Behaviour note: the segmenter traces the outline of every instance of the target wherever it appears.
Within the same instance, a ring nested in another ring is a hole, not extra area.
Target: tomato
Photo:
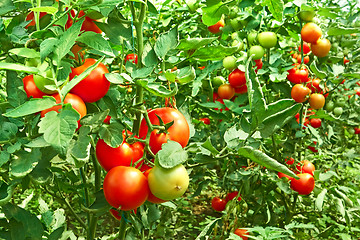
[[[304,56],[304,57],[303,61],[305,65],[306,64],[310,61],[310,57],[308,56]],[[299,54],[295,57],[294,58],[296,59],[298,63],[301,63],[301,54]]]
[[[97,21],[86,16],[85,17],[85,18],[81,28],[81,31],[91,31],[97,33],[102,33],[102,30],[94,23]],[[78,16],[79,18],[85,15],[84,11],[81,10]]]
[[[180,164],[173,168],[169,169],[162,168],[161,166],[155,166],[149,171],[148,176],[149,186],[152,193],[158,198],[166,200],[172,200],[179,197],[183,195],[187,189],[189,184],[189,176],[185,167]]]
[[[304,25],[301,31],[301,36],[303,40],[304,41],[308,43],[316,43],[321,36],[322,36],[322,32],[320,27],[314,23],[311,22]]]
[[[51,69],[49,69],[45,71],[46,76],[47,77],[45,77],[38,75],[33,75],[33,79],[35,84],[39,90],[45,93],[50,94],[54,93],[57,91],[55,90],[50,90],[45,87],[48,85],[54,85],[55,83],[53,79],[52,80],[53,75]]]
[[[235,93],[235,89],[229,84],[223,84],[220,86],[219,87],[217,92],[220,98],[225,99],[230,99],[234,97]]]
[[[35,26],[36,22],[35,20],[35,16],[33,11],[32,11],[27,15],[25,20],[27,21],[31,21],[24,27],[27,28],[31,26]],[[40,12],[39,15],[39,19],[40,19],[46,15],[48,13],[44,12]]]
[[[220,27],[221,28],[225,26],[225,23],[223,19],[220,20],[215,24],[208,27],[208,30],[212,33],[216,34],[220,32],[221,31]]]
[[[202,121],[204,124],[209,125],[210,125],[210,119],[208,118],[202,118],[198,120]]]
[[[333,101],[329,101],[326,105],[325,107],[326,111],[329,111],[327,112],[333,111],[334,107],[335,107],[335,103]]]
[[[106,79],[105,74],[109,72],[105,65],[103,63],[99,63],[97,67],[85,78],[79,82],[76,86],[72,88],[70,92],[76,94],[82,98],[86,102],[95,102],[99,100],[106,95],[108,91],[110,86],[110,82]],[[73,68],[70,74],[70,81],[75,77],[79,75],[92,65],[96,63],[95,59],[89,58],[85,60],[84,64],[76,68]]]
[[[322,120],[317,118],[312,118],[314,119],[310,119],[310,123],[313,128],[317,128],[321,127]]]
[[[212,208],[216,211],[224,211],[226,207],[227,201],[224,199],[222,199],[218,197],[214,197],[211,202],[211,204]]]
[[[335,107],[333,110],[334,115],[336,116],[340,116],[343,112],[343,111],[342,107]]]
[[[257,59],[255,60],[254,60],[256,64],[255,63],[256,69],[255,71],[259,69],[262,69],[263,65],[262,59]]]
[[[300,11],[299,15],[300,19],[304,21],[311,22],[312,20],[315,15],[315,11],[311,10],[309,11]]]
[[[291,181],[291,188],[295,191],[296,191],[301,195],[306,195],[310,194],[313,190],[315,186],[315,181],[312,175],[308,173],[301,173],[296,175],[301,178],[298,180],[297,181],[294,177]]]
[[[121,210],[127,211],[136,209],[140,206],[147,200],[149,193],[149,188],[147,178],[137,169],[132,167],[118,166],[113,168],[106,174],[103,185],[104,193],[106,199],[109,204],[118,210],[121,206]]]
[[[228,56],[224,58],[223,61],[223,67],[228,70],[232,71],[233,69],[237,68],[236,59],[234,56]]]
[[[275,33],[273,32],[263,32],[259,34],[258,33],[257,39],[258,37],[258,41],[262,47],[267,48],[271,48],[276,46],[277,41],[277,37]]]
[[[331,46],[331,44],[329,40],[327,39],[318,39],[316,42],[316,43],[311,44],[311,49],[313,54],[318,57],[323,57],[327,56],[330,50]]]
[[[127,61],[129,61],[134,64],[138,64],[138,58],[137,54],[133,53],[129,54],[127,54],[124,61],[124,63],[125,65]]]
[[[310,51],[310,46],[305,42],[303,42],[303,52],[304,54],[308,54],[311,50]],[[301,52],[301,45],[298,46],[298,51]]]
[[[236,95],[243,94],[247,93],[247,89],[248,91],[247,86],[245,83],[244,85],[238,88],[233,88],[235,89],[235,93]]]
[[[291,158],[287,159],[286,157],[285,162],[286,164],[290,165],[294,164],[295,161],[294,158]]]
[[[318,78],[314,78],[316,79],[311,79],[307,84],[306,86],[310,89],[312,93],[322,93],[322,89],[320,88],[320,84],[321,80]]]
[[[291,91],[291,95],[294,100],[299,103],[305,102],[307,100],[308,96],[311,92],[311,90],[305,86],[304,86],[300,84],[295,84],[297,85],[294,85]]]
[[[174,121],[173,125],[166,131],[169,133],[159,133],[159,130],[154,130],[151,132],[149,145],[153,153],[156,154],[160,150],[163,143],[167,142],[168,139],[180,143],[182,147],[186,146],[188,142],[190,137],[190,133],[189,126],[185,118],[178,110],[168,107],[160,108],[154,109],[148,112],[148,114],[150,121],[153,125],[161,125],[157,116],[159,116],[165,124],[169,123]],[[139,133],[139,137],[145,139],[147,134],[148,127],[144,118],[141,123]]]
[[[243,28],[243,26],[241,22],[241,18],[239,17],[231,19],[230,20],[230,24],[232,28],[236,31],[238,31]]]
[[[215,88],[217,88],[226,82],[225,78],[221,76],[217,76],[213,78],[211,82],[212,82],[212,86]]]
[[[359,88],[354,91],[356,91],[356,95],[360,96],[360,88]]]
[[[296,166],[297,170],[301,173],[307,173],[312,175],[313,177],[313,172],[315,171],[315,167],[310,161],[306,160],[305,161],[301,161],[303,162],[297,164]]]
[[[227,202],[232,200],[240,194],[237,193],[239,193],[238,191],[235,191],[228,193],[225,199],[226,201]],[[240,196],[236,199],[239,201],[243,200],[242,199],[241,196]]]
[[[245,229],[239,229],[239,228],[235,230],[234,234],[235,234],[241,237],[242,239],[243,240],[248,240],[247,234],[248,235],[249,235],[248,231]]]
[[[264,48],[263,47],[258,45],[253,45],[255,46],[250,47],[249,52],[249,56],[253,56],[252,60],[253,59],[256,60],[260,59],[264,56],[265,52]]]
[[[24,89],[26,93],[28,98],[30,97],[37,98],[41,98],[45,95],[46,95],[45,93],[39,90],[34,81],[33,76],[34,75],[27,75],[29,76],[25,76],[22,81],[23,81]]]
[[[312,94],[311,94],[309,99],[310,107],[313,109],[319,109],[323,108],[323,107],[325,104],[325,99],[324,95],[323,95],[319,93],[314,93]]]
[[[258,33],[254,31],[252,32],[250,32],[247,37],[247,38],[249,45],[252,45],[257,37]]]
[[[228,79],[228,80],[230,84],[233,88],[238,88],[246,84],[245,72],[242,71],[237,68],[234,71],[229,74]]]
[[[149,191],[149,193],[147,201],[149,201],[149,202],[157,204],[162,203],[168,201],[166,200],[165,200],[158,198],[157,197],[153,195],[151,191]],[[149,169],[144,172],[144,174],[148,179],[148,176],[152,168]]]
[[[84,117],[86,115],[87,111],[86,106],[83,100],[78,96],[74,94],[68,93],[65,98],[64,100],[64,104],[69,103],[70,103],[73,108],[80,114],[80,118]],[[58,105],[42,111],[41,112],[41,117],[44,117],[46,113],[50,112],[51,111],[55,111],[59,112],[59,110],[63,107],[60,105]],[[56,103],[60,104],[61,102],[60,96],[57,92],[57,94],[51,95],[56,99]]]
[[[287,178],[287,182],[288,181],[293,179],[293,177],[291,177],[283,173],[279,172],[277,173],[279,174],[277,174],[280,179],[284,177]]]
[[[113,148],[105,143],[105,140],[99,139],[96,145],[96,156],[101,166],[107,171],[108,171],[114,167],[119,166],[129,166],[133,165],[140,160],[143,156],[144,148],[141,142],[136,142],[132,144],[127,143],[125,137],[125,131],[123,131],[123,135],[124,139],[122,144],[118,148]],[[139,168],[143,162],[142,160],[136,164],[136,168]],[[129,132],[130,136],[132,134]]]
[[[348,59],[347,60],[345,56],[343,60],[344,65],[345,65],[350,62]]]
[[[111,116],[108,115],[104,120],[103,122],[106,124],[110,124],[110,122]]]
[[[356,127],[353,129],[355,130],[354,134],[360,134],[360,128]]]
[[[295,84],[304,83],[304,82],[308,82],[308,71],[305,66],[300,67],[300,64],[294,64],[294,67],[288,71],[287,79],[291,82]]]

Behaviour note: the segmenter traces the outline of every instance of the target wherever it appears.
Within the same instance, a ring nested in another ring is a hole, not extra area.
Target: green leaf
[[[327,192],[327,189],[323,189],[319,195],[317,197],[315,201],[315,205],[317,209],[321,212],[322,211],[324,199]]]
[[[336,188],[334,188],[334,190],[339,197],[342,198],[349,207],[353,207],[354,204],[353,203],[345,194]]]
[[[125,84],[127,82],[133,83],[133,81],[131,77],[128,74],[124,73],[119,74],[117,73],[106,73],[105,76],[108,81],[114,84]]]
[[[15,7],[12,0],[2,0],[0,3],[0,16],[4,15],[9,12],[15,9]]]
[[[131,39],[132,35],[131,26],[129,25],[125,25],[112,14],[110,14],[107,24],[103,23],[97,23],[98,27],[105,32],[106,35],[113,44],[118,45],[122,45],[123,43],[123,39]]]
[[[298,179],[294,172],[290,170],[285,166],[269,156],[262,152],[249,146],[244,146],[238,150],[238,154],[242,156],[250,159],[250,160],[275,171],[284,173],[285,174],[295,178]]]
[[[327,171],[326,173],[320,173],[319,178],[320,181],[327,181],[331,178],[335,176],[336,177],[339,179],[340,179],[336,172],[329,170],[331,171]]]
[[[10,165],[10,171],[11,175],[17,178],[21,178],[24,177],[32,171],[36,166],[40,160],[41,158],[41,154],[40,149],[36,148],[32,149],[31,148],[31,152],[25,151],[20,151],[15,154],[18,157],[12,161]]]
[[[266,0],[261,2],[262,6],[267,6],[275,19],[280,22],[282,22],[283,16],[284,6],[284,2],[281,0]]]
[[[143,86],[146,90],[155,95],[161,97],[170,97],[176,95],[178,90],[177,85],[170,91],[167,87],[164,86],[159,83],[148,83],[148,81],[146,80],[137,80],[135,84]]]
[[[90,156],[91,142],[91,138],[88,134],[91,132],[91,128],[88,126],[82,126],[79,131],[79,135],[77,140],[72,143],[67,154],[67,159],[71,159],[71,163],[73,161],[75,162],[75,166],[79,168],[85,165],[86,162],[88,162]]]
[[[148,77],[153,71],[155,66],[149,66],[151,67],[137,68],[133,71],[132,70],[131,77],[134,79],[139,79]]]
[[[61,239],[61,237],[65,229],[65,227],[60,227],[58,228],[49,235],[48,240],[56,240]]]
[[[124,127],[120,124],[116,122],[113,122],[108,125],[102,125],[99,131],[99,135],[101,139],[103,139],[105,143],[114,148],[119,147],[123,142],[123,133]]]
[[[163,59],[169,51],[176,48],[178,44],[179,40],[178,32],[177,28],[174,28],[169,31],[160,35],[155,43],[154,51],[159,58]]]
[[[192,58],[197,59],[204,61],[211,60],[221,60],[225,57],[231,55],[232,55],[238,51],[238,47],[233,47],[215,46],[210,46],[208,47],[204,47],[197,50],[191,55]]]
[[[187,153],[178,142],[177,142],[169,140],[167,141],[168,142],[163,144],[161,149],[156,155],[155,160],[159,163],[161,167],[169,169],[174,167],[187,161]]]
[[[240,141],[245,140],[248,136],[249,134],[245,132],[241,129],[237,129],[236,125],[235,125],[230,128],[228,128],[224,135],[224,140],[229,148],[233,148],[239,145]]]
[[[80,115],[77,111],[72,108],[71,104],[64,104],[60,113],[53,111],[48,112],[38,125],[39,127],[39,133],[43,133],[45,141],[49,143],[53,147],[61,154],[64,155],[66,154],[68,145],[74,134],[78,126],[77,119],[79,121]]]
[[[15,189],[16,185],[17,185],[17,181],[12,182],[9,186],[6,182],[5,182],[2,180],[0,180],[0,206],[2,206],[10,201]]]
[[[335,202],[337,211],[343,216],[341,217],[345,217],[345,208],[342,200],[336,197],[334,198]]]
[[[327,77],[327,74],[323,71],[319,70],[317,66],[316,61],[313,61],[310,66],[310,68],[318,78],[323,79]]]
[[[45,7],[40,7],[30,8],[29,10],[31,11],[40,13],[41,12],[45,12],[53,15],[54,14],[58,11],[58,8],[47,6],[43,6]]]
[[[81,125],[84,126],[91,126],[93,127],[97,125],[102,125],[103,123],[103,122],[107,116],[108,115],[109,115],[110,110],[106,109],[108,110],[106,110],[102,112],[98,112],[90,114],[88,114],[81,119]]]
[[[59,44],[59,39],[53,38],[48,38],[41,42],[40,47],[40,57],[41,61],[45,61],[44,60],[49,54],[53,52],[57,44]]]
[[[115,57],[115,56],[109,44],[109,42],[104,39],[101,34],[96,33],[91,31],[89,31],[82,33],[76,40],[85,44],[97,52],[101,53],[99,54],[101,55],[105,55],[111,57]]]
[[[29,175],[32,180],[39,184],[44,184],[46,183],[51,179],[53,175],[52,173],[49,169],[51,165],[50,166],[50,161],[57,155],[56,151],[52,150],[54,149],[50,147],[44,147],[40,149],[41,153],[41,158],[36,166]]]
[[[218,1],[214,4],[210,4],[210,2],[207,2],[207,7],[203,7],[202,10],[203,12],[202,17],[202,21],[206,26],[210,26],[216,24],[221,18],[223,14],[227,14],[228,13],[228,9],[224,3],[220,1]]]
[[[18,128],[16,124],[9,122],[2,122],[0,126],[0,141],[4,141],[12,139],[15,137],[16,137],[17,131],[18,133]]]
[[[10,50],[9,51],[9,52],[21,57],[30,58],[40,58],[40,53],[33,49],[27,48],[15,48]]]
[[[144,47],[144,48],[141,61],[147,67],[153,66],[157,64],[158,63],[158,59],[154,50],[149,42],[147,42]]]
[[[10,153],[7,153],[9,152],[3,150],[3,151],[0,152],[0,167],[9,161],[10,157]]]
[[[214,37],[210,38],[197,38],[181,39],[179,44],[177,47],[177,49],[186,51],[184,50],[198,49],[207,45],[211,43],[216,40],[217,40],[217,37]]]
[[[208,225],[204,227],[202,231],[197,237],[195,240],[199,240],[202,239],[210,233],[210,232],[214,227],[218,221],[221,221],[221,218],[216,218],[215,220],[211,221]]]
[[[91,212],[96,214],[96,216],[100,216],[108,212],[111,207],[109,203],[106,201],[103,190],[101,190],[95,193],[95,200],[91,205],[88,210]]]
[[[14,118],[21,117],[35,113],[39,112],[46,109],[50,108],[56,105],[56,100],[52,97],[47,97],[43,98],[35,98],[31,99],[23,104],[8,112],[3,115],[5,116]]]
[[[355,33],[360,33],[360,29],[358,28],[350,28],[336,27],[332,27],[328,29],[327,34],[330,36],[347,35]]]
[[[212,145],[211,141],[211,137],[209,136],[207,139],[201,146],[210,151],[212,154],[216,155],[220,152]]]
[[[352,73],[344,73],[343,75],[344,77],[355,78],[360,78],[360,72],[354,72]]]
[[[15,63],[0,62],[0,70],[10,70],[19,72],[23,72],[32,74],[36,74],[40,72],[39,71],[37,68],[33,67],[28,67],[24,65]]]

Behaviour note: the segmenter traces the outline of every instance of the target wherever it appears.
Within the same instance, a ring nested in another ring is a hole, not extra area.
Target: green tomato
[[[309,11],[301,11],[299,14],[300,19],[307,22],[313,21],[312,20],[315,15],[315,11],[311,11],[313,10]]]
[[[38,66],[40,63],[40,58],[28,58],[27,60],[26,58],[25,65],[25,66],[32,67],[38,67]]]
[[[223,67],[226,69],[231,71],[232,70],[236,68],[237,66],[236,62],[236,58],[233,56],[228,56],[224,58],[223,61]]]
[[[338,107],[344,107],[346,104],[346,100],[343,98],[338,98],[336,101],[335,105]]]
[[[212,82],[212,84],[213,88],[217,88],[226,82],[225,78],[221,76],[217,76],[213,78],[211,82]]]
[[[249,45],[252,45],[254,42],[257,36],[257,32],[250,32],[247,37],[247,38]]]
[[[264,55],[265,53],[264,48],[258,45],[256,45],[252,46],[249,50],[249,55],[248,55],[249,57],[253,55],[253,58],[251,59],[256,60],[261,59]]]
[[[330,112],[334,109],[335,105],[336,104],[332,101],[330,101],[326,104],[325,109],[326,111]]]
[[[230,22],[231,27],[236,31],[238,31],[243,28],[243,24],[242,26],[240,18],[233,18],[235,19],[231,19]]]
[[[172,200],[177,198],[183,195],[187,189],[189,184],[189,176],[184,166],[180,164],[180,165],[170,169],[166,169],[159,166],[156,166],[151,169],[148,176],[148,181],[149,187],[153,195],[161,199],[166,200]]]
[[[243,50],[244,46],[244,45],[243,41],[235,40],[234,40],[231,45],[233,47],[238,47],[237,51],[239,52],[239,51]]]
[[[275,33],[273,32],[263,32],[258,35],[258,41],[262,47],[263,46],[265,48],[270,48],[275,47],[275,46],[277,42],[277,37]]]
[[[230,18],[232,19],[237,17],[239,12],[239,8],[237,6],[233,6],[233,8],[232,6],[229,12],[229,16],[228,14],[229,18]]]
[[[231,35],[231,39],[236,40],[240,39],[239,38],[238,32],[233,32]]]
[[[343,112],[343,111],[342,107],[335,107],[333,110],[334,115],[336,116],[340,116]]]
[[[53,80],[51,79],[52,77],[52,73],[51,69],[50,69],[45,72],[46,73],[46,77],[34,74],[33,78],[36,86],[38,87],[40,91],[45,92],[43,93],[51,94],[57,92],[54,90],[50,90],[46,88],[46,85],[53,85],[55,84]]]

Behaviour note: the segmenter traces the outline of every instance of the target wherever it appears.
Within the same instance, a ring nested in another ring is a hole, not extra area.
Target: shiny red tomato
[[[111,116],[108,115],[104,120],[103,122],[106,124],[110,124],[110,122]]]
[[[126,55],[124,63],[125,65],[127,61],[129,61],[134,64],[138,64],[138,58],[137,54],[133,53]]]
[[[312,175],[313,177],[313,172],[315,171],[315,167],[310,161],[306,160],[305,161],[301,161],[301,163],[298,163],[296,166],[297,170],[301,173],[308,173]]]
[[[262,59],[258,59],[254,60],[255,62],[255,69],[256,67],[255,71],[257,72],[258,69],[262,69],[263,65]]]
[[[227,202],[234,199],[236,197],[237,197],[239,192],[238,191],[235,191],[228,193],[225,199],[226,201]],[[242,199],[241,196],[240,196],[236,199],[239,201],[243,200]]]
[[[36,98],[41,98],[45,95],[47,95],[47,94],[39,90],[34,81],[33,76],[34,75],[28,75],[23,78],[23,81],[24,89],[26,93],[28,98],[31,96],[31,97]]]
[[[233,88],[235,89],[235,93],[236,95],[243,94],[247,93],[248,89],[246,84],[244,84],[244,85],[238,88]]]
[[[119,147],[113,148],[105,143],[105,140],[99,139],[96,145],[96,155],[99,162],[102,167],[107,171],[117,166],[129,166],[133,165],[137,162],[143,157],[144,148],[141,142],[136,142],[132,144],[127,143],[125,139],[125,133],[123,132],[124,141]],[[139,168],[143,162],[142,160],[136,164],[136,168]],[[129,132],[130,136],[132,134]]]
[[[78,96],[74,94],[68,93],[65,98],[64,100],[64,104],[69,103],[70,103],[75,110],[80,114],[80,118],[84,117],[86,115],[87,111],[86,106],[83,100]],[[41,111],[41,117],[44,117],[46,113],[50,112],[51,111],[55,111],[59,112],[62,107],[61,105],[58,105],[51,108]],[[59,94],[53,94],[55,95],[51,95],[56,99],[56,103],[61,103],[61,100]]]
[[[321,127],[322,120],[317,118],[312,118],[314,119],[310,119],[310,124],[313,128],[317,128]]]
[[[306,195],[310,194],[313,190],[315,186],[315,182],[314,178],[311,174],[307,173],[301,173],[296,175],[301,178],[298,180],[295,179],[295,178],[291,180],[291,184],[290,185],[293,190],[298,192],[301,195]]]
[[[318,78],[314,78],[316,79],[311,79],[307,84],[306,86],[310,89],[312,93],[322,93],[322,88],[321,90],[320,84],[321,80]]]
[[[222,19],[220,20],[215,24],[211,26],[208,27],[208,29],[210,32],[215,34],[220,32],[221,30],[219,29],[225,26],[225,23],[223,19]]]
[[[308,54],[310,51],[310,46],[305,42],[303,42],[303,52],[304,54]],[[298,46],[298,51],[301,52],[301,45]]]
[[[233,98],[235,94],[235,90],[234,87],[233,87],[229,84],[223,84],[220,86],[219,87],[217,92],[220,98],[225,99],[229,99]]]
[[[290,157],[292,158],[287,159],[287,157],[285,160],[286,164],[290,165],[294,164],[295,161],[294,158]]]
[[[356,127],[354,128],[355,132],[354,134],[360,134],[360,128]]]
[[[152,194],[151,190],[150,189],[147,201],[151,202],[152,203],[159,204],[165,202],[167,202],[167,200],[165,200],[158,198]],[[151,169],[151,168],[147,170],[144,173],[144,174],[146,177],[147,179],[149,174],[149,173]]]
[[[308,88],[300,84],[295,84],[297,85],[294,85],[291,91],[291,95],[294,100],[299,103],[305,102],[306,101],[308,96],[311,92],[312,91]]]
[[[159,116],[165,124],[169,123],[174,121],[173,125],[166,131],[169,133],[159,133],[159,130],[153,130],[150,135],[150,139],[149,144],[152,151],[155,155],[161,148],[162,144],[167,142],[167,140],[177,141],[182,147],[186,146],[189,140],[190,136],[190,131],[189,126],[185,118],[178,110],[169,107],[160,108],[154,109],[148,112],[150,122],[154,125],[161,125],[157,116]],[[139,137],[145,139],[148,131],[148,127],[144,118],[141,123],[139,133]]]
[[[97,33],[102,33],[102,30],[94,23],[97,21],[86,16],[85,17],[85,18],[81,28],[81,31],[91,31]],[[79,18],[85,15],[84,11],[81,10],[78,16]]]
[[[227,201],[224,199],[222,199],[218,197],[214,197],[211,202],[211,204],[212,208],[216,211],[224,211],[226,207]]]
[[[242,239],[243,240],[248,240],[248,237],[247,237],[249,234],[247,230],[245,229],[239,229],[239,228],[235,230],[234,233],[235,234],[241,237]]]
[[[308,70],[304,67],[300,67],[300,64],[294,64],[294,66],[292,69],[288,70],[288,74],[289,73],[287,77],[289,81],[295,84],[303,83],[308,81]]]
[[[104,194],[106,199],[109,204],[115,208],[119,209],[126,211],[133,210],[137,208],[143,204],[147,200],[149,193],[149,188],[147,178],[137,169],[133,167],[118,166],[113,168],[109,171],[105,177],[103,185]]]
[[[233,88],[239,88],[246,84],[245,72],[242,71],[237,68],[229,74],[228,79],[228,80],[230,84]]]
[[[106,95],[108,91],[110,86],[110,82],[106,79],[105,74],[109,72],[105,65],[103,63],[99,63],[97,67],[85,78],[78,83],[74,88],[72,88],[70,92],[76,94],[82,98],[86,102],[95,102],[99,100]],[[84,64],[76,68],[73,68],[70,74],[70,80],[79,75],[92,65],[96,63],[95,59],[89,58],[85,60]]]

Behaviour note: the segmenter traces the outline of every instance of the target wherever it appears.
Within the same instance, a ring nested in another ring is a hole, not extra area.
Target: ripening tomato
[[[235,234],[241,237],[242,239],[243,240],[248,240],[248,237],[247,237],[249,234],[247,230],[245,229],[239,229],[239,228],[235,230],[234,233]]]
[[[310,119],[310,124],[313,128],[317,128],[321,127],[322,120],[318,118],[312,118],[314,119]]]
[[[305,102],[306,101],[308,97],[311,92],[311,90],[305,86],[304,86],[300,84],[295,84],[297,85],[294,85],[291,91],[291,95],[294,100],[299,103]]]
[[[306,195],[310,194],[313,190],[315,186],[315,182],[314,178],[311,174],[307,173],[301,173],[296,175],[301,178],[298,180],[297,181],[294,177],[291,181],[291,188],[295,191],[296,191],[301,195]]]
[[[142,172],[137,169],[133,167],[118,166],[113,168],[106,174],[103,185],[104,192],[105,198],[109,204],[115,208],[125,211],[133,210],[137,208],[143,204],[147,200],[149,193],[149,188],[147,179]]]
[[[41,98],[45,95],[47,95],[47,94],[39,90],[34,81],[33,76],[34,75],[28,75],[23,78],[23,81],[24,89],[26,93],[28,98],[30,97],[37,98]]]
[[[212,208],[216,211],[224,211],[226,207],[227,201],[224,199],[222,199],[218,197],[214,197],[211,202],[211,204]]]
[[[138,58],[137,54],[133,53],[129,54],[127,54],[124,61],[124,63],[125,65],[127,61],[128,61],[134,64],[138,64]]]
[[[226,201],[227,202],[232,200],[240,194],[237,193],[239,193],[238,191],[235,191],[228,193],[225,199]],[[239,201],[243,200],[242,199],[241,196],[240,196],[236,199]]]
[[[322,93],[322,89],[320,88],[320,84],[321,80],[318,78],[314,78],[316,79],[311,79],[307,84],[306,86],[310,89],[312,93]]]
[[[235,90],[234,87],[233,87],[229,84],[223,84],[220,86],[219,87],[217,92],[220,98],[225,99],[229,99],[233,98],[235,94]]]
[[[86,77],[82,80],[74,87],[72,88],[70,92],[75,94],[79,96],[86,102],[95,102],[99,100],[106,95],[108,91],[110,86],[110,82],[106,79],[105,74],[109,72],[105,65],[103,63],[99,63],[97,67]],[[73,68],[70,74],[70,82],[74,78],[82,73],[91,66],[96,63],[96,59],[89,58],[85,60],[84,64],[76,68]]]
[[[219,29],[225,26],[225,23],[223,19],[220,19],[217,23],[208,27],[208,29],[210,32],[215,34],[220,32],[221,30]]]
[[[245,84],[246,84],[245,72],[242,71],[237,68],[229,74],[228,79],[228,80],[230,84],[233,88],[237,88],[241,87]]]
[[[97,33],[102,33],[102,30],[94,23],[97,21],[86,16],[85,17],[84,21],[81,27],[81,31],[91,31]],[[84,11],[81,10],[78,16],[79,18],[85,15]]]
[[[304,83],[304,82],[308,82],[308,71],[305,66],[300,67],[300,64],[294,64],[294,67],[288,71],[287,79],[291,82],[295,84]]]
[[[147,201],[151,202],[152,203],[158,204],[168,201],[166,200],[165,200],[158,198],[152,194],[151,189],[150,189]],[[148,176],[152,168],[149,169],[144,172],[144,174],[148,179]]]
[[[154,125],[160,125],[158,117],[160,117],[165,124],[169,123],[174,121],[173,125],[166,131],[169,133],[162,132],[162,133],[157,130],[153,130],[150,135],[150,139],[149,144],[152,152],[155,154],[161,149],[162,144],[167,142],[167,140],[171,140],[180,143],[182,147],[186,146],[189,140],[190,136],[190,131],[189,126],[185,118],[178,110],[169,107],[160,108],[154,109],[148,112],[150,122]],[[145,139],[148,131],[148,127],[144,118],[141,123],[139,133],[139,137]]]
[[[331,46],[331,44],[329,40],[327,39],[318,39],[316,42],[316,43],[311,44],[311,49],[313,54],[318,57],[323,57],[327,56],[330,50]]]
[[[310,107],[313,109],[317,109],[315,110],[319,109],[323,108],[323,107],[325,104],[325,99],[324,95],[323,95],[319,93],[314,93],[312,94],[311,94],[309,99]]]
[[[101,166],[107,171],[108,171],[114,167],[119,166],[129,166],[133,165],[140,160],[143,156],[144,148],[141,142],[136,142],[132,144],[127,143],[125,137],[125,131],[123,131],[123,138],[124,138],[123,142],[120,146],[116,148],[112,148],[111,146],[107,145],[103,139],[99,139],[96,145],[96,156]],[[142,160],[136,164],[136,168],[138,168],[142,165],[143,161]],[[131,135],[131,132],[128,131],[128,134]]]
[[[308,43],[316,43],[321,36],[322,36],[322,32],[320,27],[314,23],[310,22],[306,24],[305,24],[302,29],[301,32],[301,36],[303,40],[304,41]]]
[[[315,170],[315,166],[310,162],[311,161],[305,160],[303,161],[302,161],[296,165],[297,170],[301,173],[308,173],[312,175],[312,177]]]
[[[86,106],[83,100],[78,96],[74,94],[70,93],[68,93],[65,98],[64,100],[64,104],[69,103],[70,103],[73,108],[80,114],[80,118],[84,117],[86,115],[87,111]],[[59,110],[63,107],[60,105],[58,105],[42,111],[41,112],[41,117],[44,117],[46,113],[50,112],[51,111],[55,111],[59,112]],[[61,102],[60,95],[58,94],[53,94],[55,95],[51,95],[56,99],[56,103],[60,104]]]
[[[303,42],[303,52],[304,54],[308,54],[310,51],[310,46],[305,42]],[[301,45],[298,46],[298,51],[301,52]]]

